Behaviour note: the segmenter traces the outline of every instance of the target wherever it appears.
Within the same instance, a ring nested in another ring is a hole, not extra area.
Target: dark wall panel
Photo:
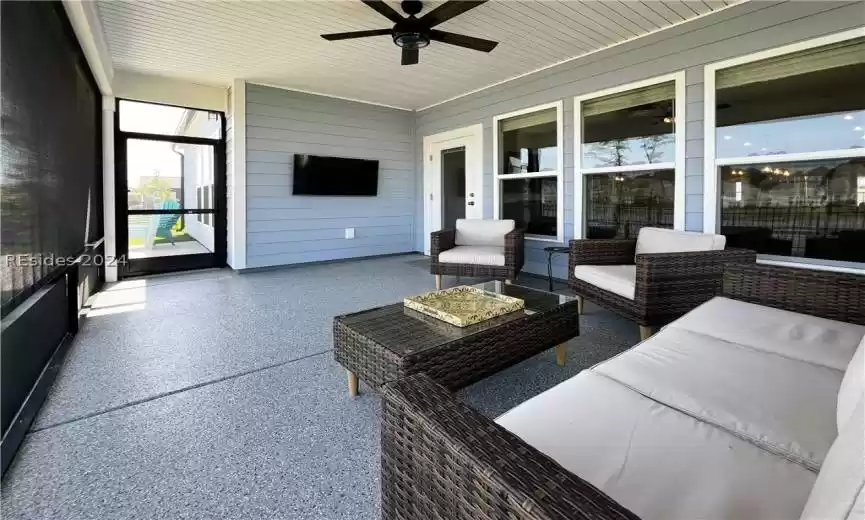
[[[75,257],[82,253],[86,242],[102,237],[100,145],[100,96],[75,41],[70,41],[69,28],[61,4],[46,2],[2,2],[0,17],[2,40],[0,58],[2,62],[2,181],[0,207],[3,263],[0,298],[4,316],[41,286],[56,279],[64,268],[38,260],[52,257]],[[9,255],[24,255],[30,262],[9,261]]]
[[[101,265],[69,265],[85,251],[96,264],[103,249],[86,246],[102,239],[101,96],[60,2],[0,2],[0,101],[0,154],[0,259],[0,311],[2,326],[0,357],[2,438],[2,472],[6,469],[49,390],[72,337],[77,331],[77,314],[86,297],[100,288],[105,277]]]
[[[2,361],[0,368],[3,394],[0,407],[2,418],[2,431],[6,431],[15,415],[57,347],[64,338],[69,328],[67,309],[67,296],[65,279],[41,289],[21,307],[12,313],[4,320],[0,342]]]

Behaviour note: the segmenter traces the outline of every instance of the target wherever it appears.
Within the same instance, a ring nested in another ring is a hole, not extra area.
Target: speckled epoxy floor
[[[99,295],[34,426],[2,484],[3,519],[87,519],[274,518],[369,519],[378,518],[378,397],[367,392],[353,400],[347,395],[344,371],[332,360],[330,330],[332,316],[390,302],[434,288],[425,259],[416,254],[239,274],[225,270],[148,278],[121,283]],[[638,341],[636,326],[588,304],[581,322],[581,337],[569,343],[569,364],[559,368],[549,351],[463,390],[464,400],[492,417]],[[519,282],[544,289],[547,280],[524,277]]]

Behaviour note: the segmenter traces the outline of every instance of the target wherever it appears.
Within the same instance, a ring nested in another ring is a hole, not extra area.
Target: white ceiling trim
[[[564,64],[576,60],[620,46],[678,26],[722,11],[747,2],[751,0],[739,0],[734,3],[728,4],[724,6],[672,24],[668,26],[653,30],[644,34],[632,37],[620,42],[610,44],[602,48],[578,55],[502,80],[449,98],[415,110],[417,112],[423,111],[482,91],[491,88]]]
[[[416,112],[415,109],[381,103],[360,99],[329,94],[307,90],[292,88],[280,85],[259,82],[251,81],[247,81],[247,84],[264,86],[288,91],[314,95],[324,97],[365,104],[411,112]]]
[[[112,60],[100,17],[95,2],[88,2],[64,0],[63,5],[93,75],[102,94],[111,96],[114,72]]]

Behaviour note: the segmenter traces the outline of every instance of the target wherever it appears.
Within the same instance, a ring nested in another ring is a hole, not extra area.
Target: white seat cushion
[[[439,262],[445,263],[482,265],[501,266],[505,266],[505,256],[503,247],[489,246],[457,246],[439,254]]]
[[[693,310],[668,326],[696,332],[760,350],[807,362],[825,366],[842,371],[846,369],[859,342],[865,333],[865,326],[850,324],[720,297],[716,297]]]
[[[851,420],[847,421],[832,446],[820,471],[801,516],[802,520],[861,520],[865,515],[865,503],[863,503],[863,486],[865,486],[865,453],[863,453],[863,437],[865,437],[865,415],[863,415],[863,397],[860,393],[858,404],[851,416]]]
[[[681,329],[667,327],[651,338],[626,352],[596,366],[592,370],[605,375],[652,399],[722,428],[763,448],[788,458],[816,472],[837,435],[835,403],[843,374],[836,370],[767,353]]]
[[[639,230],[636,246],[636,254],[647,254],[723,250],[726,242],[725,236],[721,235],[679,231],[660,228],[644,227]]]
[[[629,299],[633,300],[635,296],[636,265],[606,265],[602,266],[590,265],[577,265],[574,269],[574,274],[575,278],[582,280],[595,286],[614,293]]]
[[[846,370],[839,390],[837,402],[837,426],[840,431],[851,417],[861,397],[865,391],[865,337],[863,337]]]
[[[498,418],[498,423],[553,459],[567,470],[590,482],[645,520],[691,520],[792,519],[800,515],[816,476],[813,472],[763,450],[726,432],[646,398],[598,374],[584,372],[523,403]]]
[[[500,220],[464,219],[457,219],[455,227],[455,244],[458,246],[505,246],[505,235],[515,229],[515,221],[510,219]]]

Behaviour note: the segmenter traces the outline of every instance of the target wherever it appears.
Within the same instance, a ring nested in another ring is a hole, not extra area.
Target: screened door
[[[226,254],[225,169],[225,145],[221,114],[197,110],[121,101],[118,110],[120,122],[116,145],[118,200],[118,244],[125,265],[120,274],[127,276],[181,270],[224,266]],[[148,129],[145,133],[129,129]]]

